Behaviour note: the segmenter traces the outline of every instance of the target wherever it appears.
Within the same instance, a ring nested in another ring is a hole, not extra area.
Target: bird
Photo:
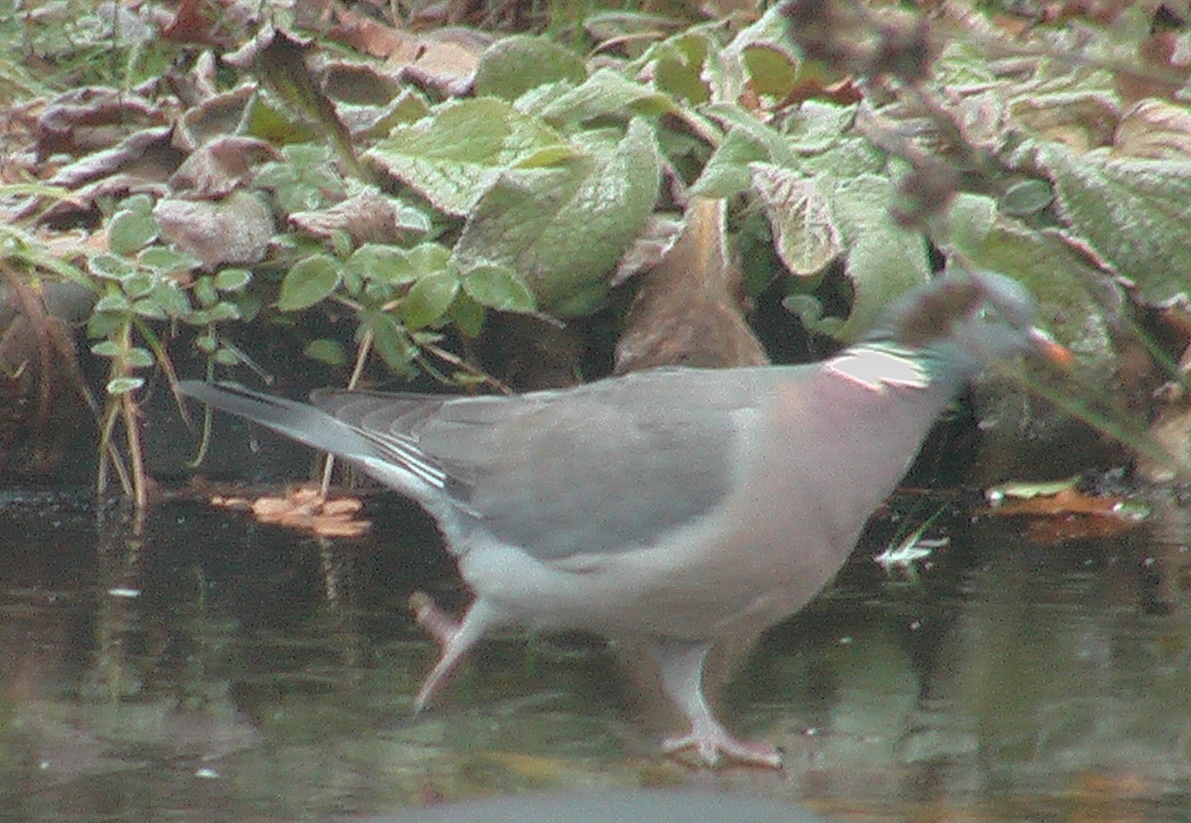
[[[780,768],[782,752],[767,743],[737,739],[715,716],[703,680],[709,652],[747,627],[767,628],[800,611],[839,572],[868,520],[906,472],[935,420],[964,386],[989,364],[1027,352],[1066,365],[1071,353],[1034,325],[1036,304],[1026,287],[999,273],[953,268],[910,291],[892,306],[875,329],[819,363],[710,369],[662,366],[566,388],[500,396],[440,395],[323,389],[313,393],[309,404],[247,390],[235,384],[183,381],[182,393],[350,461],[378,480],[420,504],[434,519],[473,598],[458,619],[421,593],[410,599],[418,622],[438,643],[441,653],[414,698],[415,710],[426,708],[474,645],[493,630],[584,631],[644,648],[658,667],[664,692],[690,728],[662,742],[666,754],[692,751],[709,767],[730,762]]]

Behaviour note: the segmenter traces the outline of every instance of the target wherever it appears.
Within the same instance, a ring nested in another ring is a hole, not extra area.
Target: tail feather
[[[370,442],[353,428],[311,405],[255,392],[229,383],[212,383],[197,381],[182,381],[179,385],[180,392],[221,410],[253,421],[309,446],[350,459],[367,462],[376,453]]]

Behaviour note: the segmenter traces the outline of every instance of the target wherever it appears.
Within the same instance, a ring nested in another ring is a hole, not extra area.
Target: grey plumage
[[[717,641],[771,625],[803,607],[842,566],[869,515],[899,480],[939,411],[984,362],[1052,344],[1032,327],[1033,303],[1021,287],[998,275],[956,273],[940,279],[903,299],[874,334],[825,363],[715,370],[656,369],[572,388],[510,397],[451,397],[323,390],[314,394],[311,406],[223,385],[184,382],[182,391],[224,410],[255,420],[309,445],[341,455],[426,507],[436,519],[476,598],[460,623],[421,599],[418,619],[443,645],[443,655],[419,693],[418,706],[430,699],[472,645],[493,627],[515,625],[551,630],[584,629],[645,645],[659,663],[664,689],[691,722],[691,733],[667,743],[668,750],[694,746],[707,761],[728,757],[773,765],[779,759],[773,749],[736,740],[715,720],[702,694],[703,660]]]

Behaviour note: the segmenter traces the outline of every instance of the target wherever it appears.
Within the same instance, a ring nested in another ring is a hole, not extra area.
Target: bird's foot
[[[492,624],[493,610],[482,600],[477,600],[469,607],[462,620],[457,620],[442,609],[424,592],[416,592],[410,597],[409,604],[414,613],[416,622],[425,629],[440,646],[441,654],[416,695],[414,705],[415,712],[421,712],[433,697],[443,686],[470,649]]]
[[[413,612],[417,623],[425,630],[442,646],[447,646],[460,630],[460,623],[437,605],[430,596],[423,592],[417,591],[410,596],[409,605]]]
[[[741,763],[777,769],[782,767],[782,754],[776,747],[761,743],[754,743],[738,740],[721,727],[719,728],[695,728],[687,735],[666,739],[662,745],[666,754],[673,754],[689,748],[694,748],[707,765],[714,767],[720,764],[723,758]]]

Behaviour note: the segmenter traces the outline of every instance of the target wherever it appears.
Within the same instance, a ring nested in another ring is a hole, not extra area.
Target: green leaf
[[[119,356],[121,349],[114,341],[108,340],[104,340],[96,343],[90,347],[90,351],[97,356],[112,358]]]
[[[434,324],[445,315],[460,288],[459,278],[452,272],[444,271],[426,275],[417,281],[401,303],[400,310],[407,329],[414,330]]]
[[[107,383],[106,388],[107,393],[114,396],[125,394],[140,388],[144,385],[144,379],[139,377],[124,377],[111,380]]]
[[[289,214],[300,211],[310,211],[322,208],[329,199],[342,197],[346,190],[342,178],[335,172],[326,149],[322,144],[298,144],[286,146],[282,151],[285,160],[264,164],[257,173],[255,180],[259,186],[273,190],[283,212]]]
[[[607,275],[650,215],[659,190],[660,162],[651,126],[642,120],[634,120],[619,142],[607,140],[608,131],[581,136],[590,147],[588,156],[559,168],[510,170],[475,207],[454,250],[461,271],[487,265],[506,266],[530,287],[540,305],[559,312],[582,314],[596,309],[607,293]]]
[[[151,215],[137,211],[120,211],[115,214],[109,222],[107,228],[109,249],[114,253],[125,255],[133,254],[157,238],[159,229],[158,225]]]
[[[296,311],[310,307],[323,300],[332,293],[339,284],[338,261],[327,255],[313,255],[298,262],[287,273],[282,282],[277,305],[280,310],[286,312]]]
[[[203,276],[196,279],[193,286],[193,293],[200,306],[209,307],[217,303],[220,298],[214,284],[213,278],[209,276]]]
[[[208,308],[196,310],[181,319],[188,323],[199,326],[231,320],[238,320],[242,318],[239,307],[235,304],[228,302],[220,302]]]
[[[323,338],[311,341],[305,348],[304,355],[310,358],[337,367],[345,365],[349,360],[343,347],[338,341]]]
[[[464,291],[455,299],[450,308],[448,314],[452,323],[459,333],[469,338],[475,338],[482,331],[486,316],[486,309]]]
[[[118,293],[109,293],[100,298],[96,303],[93,309],[94,313],[115,313],[120,314],[129,312],[131,309],[131,303],[125,294]]]
[[[245,322],[251,322],[257,317],[263,305],[263,300],[258,294],[252,293],[243,293],[234,296],[231,300],[235,307],[239,315],[239,319]]]
[[[748,73],[758,94],[781,98],[789,94],[794,87],[797,76],[795,63],[791,61],[790,55],[781,50],[769,45],[754,45],[745,49],[742,56]]]
[[[91,257],[88,262],[90,272],[97,277],[110,280],[122,280],[137,272],[136,266],[125,259],[109,254],[101,253]]]
[[[131,213],[148,214],[152,212],[155,203],[154,199],[147,194],[142,193],[129,196],[120,202],[120,206],[118,211]]]
[[[191,311],[191,304],[189,299],[177,282],[171,279],[157,281],[150,299],[171,317],[183,317]]]
[[[110,337],[120,333],[127,319],[122,315],[94,311],[87,322],[86,329],[88,337],[92,339]]]
[[[142,250],[138,256],[138,262],[142,267],[150,269],[161,275],[169,275],[192,271],[200,266],[201,262],[194,257],[179,250],[158,245],[154,245]]]
[[[530,312],[536,309],[535,301],[532,293],[522,280],[511,269],[501,266],[480,266],[467,272],[463,280],[463,287],[466,293],[480,305],[502,311],[519,312]]]
[[[406,257],[409,264],[419,277],[432,272],[448,270],[452,267],[452,254],[450,249],[438,243],[426,241],[406,251]]]
[[[343,277],[357,277],[364,281],[377,281],[393,285],[401,285],[414,282],[422,273],[408,251],[394,246],[371,243],[363,245],[352,254],[344,264]]]
[[[709,53],[720,48],[719,44],[712,41],[710,32],[706,30],[682,32],[651,48],[645,57],[652,69],[653,83],[657,89],[694,105],[701,105],[710,101],[711,93],[703,70]]]
[[[748,189],[752,179],[750,164],[770,161],[770,154],[765,145],[752,134],[744,129],[732,129],[727,134],[709,160],[692,188],[692,193],[705,197],[718,198],[733,196]]]
[[[1188,275],[1191,265],[1191,160],[1160,160],[1118,156],[1109,148],[1080,153],[1055,142],[1034,144],[1034,160],[1053,182],[1057,195],[1057,211],[1076,237],[1114,266],[1122,274],[1137,283],[1146,301],[1158,303],[1191,293]]]
[[[888,179],[871,174],[839,181],[831,199],[832,217],[843,233],[846,250],[845,267],[853,287],[853,306],[847,321],[834,334],[840,339],[850,342],[872,327],[885,308],[898,296],[929,279],[931,271],[926,240],[920,232],[907,230],[895,224],[890,216],[889,205],[894,195],[894,185]]]
[[[332,252],[341,259],[348,256],[354,249],[355,245],[352,236],[346,229],[340,228],[331,230],[329,239]]]
[[[643,85],[630,80],[618,71],[606,68],[597,71],[581,85],[557,97],[535,114],[567,131],[597,118],[612,116],[628,119],[636,114],[660,115],[676,110],[676,105],[669,97]]]
[[[856,104],[845,105],[809,99],[799,107],[795,115],[786,122],[784,136],[787,146],[797,156],[821,155],[829,152],[844,142],[852,130],[858,108]]]
[[[226,348],[220,348],[212,354],[212,359],[217,365],[228,366],[228,367],[237,365],[242,362],[240,356],[233,350]]]
[[[152,276],[144,273],[136,273],[125,279],[122,283],[123,290],[130,298],[135,299],[143,297],[151,293],[156,286],[158,278]]]
[[[216,274],[214,280],[215,289],[225,292],[238,292],[244,289],[253,279],[252,272],[244,269],[236,268],[225,268]]]
[[[319,131],[311,124],[285,114],[270,103],[267,96],[259,93],[252,95],[242,118],[239,128],[242,133],[259,138],[269,144],[283,146],[317,140],[321,137]]]
[[[906,230],[895,224],[890,216],[889,205],[894,194],[894,185],[886,178],[870,174],[854,178],[834,179],[824,176],[817,181],[827,201],[830,221],[840,232],[845,253],[845,270],[852,283],[853,299],[851,314],[845,319],[820,316],[821,307],[815,299],[806,295],[796,295],[786,299],[787,305],[801,314],[808,328],[832,335],[843,341],[852,341],[871,328],[887,305],[907,290],[929,279],[931,270],[925,239],[920,233]]]
[[[168,316],[164,308],[151,298],[136,301],[132,307],[133,312],[138,316],[156,320],[165,320]]]
[[[367,155],[389,173],[416,189],[439,209],[455,215],[465,215],[505,170],[526,165],[546,165],[556,163],[572,155],[574,150],[553,130],[502,101],[491,97],[461,101],[414,125],[398,127]]]
[[[340,120],[334,105],[327,96],[313,74],[308,59],[313,49],[311,44],[292,38],[280,29],[273,28],[264,40],[258,39],[259,49],[256,53],[255,74],[271,92],[307,119],[317,124],[322,135],[335,149],[340,161],[358,177],[362,177],[348,127]]]
[[[588,76],[583,60],[571,50],[557,44],[548,38],[525,35],[515,35],[498,41],[484,52],[477,67],[474,84],[474,95],[478,98],[493,96],[512,102],[532,88],[553,82],[568,81],[578,86]]]
[[[798,172],[766,163],[756,163],[750,167],[753,177],[753,185],[770,219],[774,242],[780,258],[790,272],[798,276],[812,276],[818,274],[843,252],[841,233],[834,221],[827,192],[831,187],[830,182],[815,178],[807,178]]]
[[[730,44],[721,53],[725,77],[718,85],[721,99],[738,100],[737,83],[741,86],[747,80],[756,93],[784,99],[793,89],[797,74],[796,67],[806,62],[795,51],[789,35],[789,21],[781,4],[773,4],[762,17],[740,31]]]
[[[125,363],[133,368],[146,368],[152,366],[155,361],[153,355],[149,350],[142,347],[130,347],[124,356]]]
[[[1014,184],[1005,191],[1000,200],[1000,209],[1006,214],[1018,216],[1026,216],[1037,213],[1048,206],[1054,199],[1054,192],[1046,182],[1039,180],[1024,180]]]
[[[361,312],[362,328],[372,333],[375,349],[390,368],[396,373],[405,374],[410,371],[410,365],[418,354],[418,348],[413,343],[406,332],[391,315],[376,311]]]

